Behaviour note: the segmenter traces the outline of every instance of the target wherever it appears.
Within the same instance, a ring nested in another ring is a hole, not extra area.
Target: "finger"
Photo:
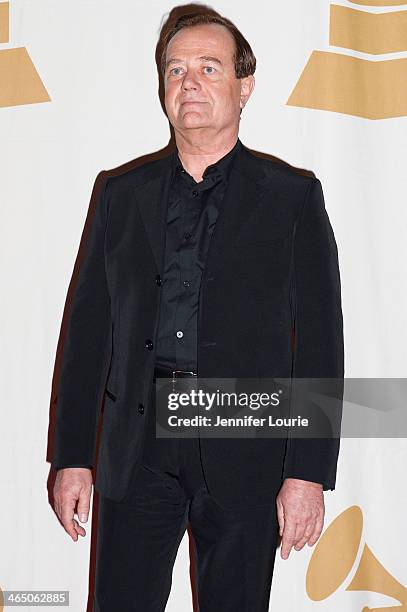
[[[281,551],[281,558],[286,559],[288,558],[293,545],[295,542],[295,524],[290,521],[285,521],[285,525],[283,534],[282,538]]]
[[[295,544],[301,542],[305,537],[307,541],[314,529],[314,525],[316,517],[312,515],[304,517],[302,517],[296,525],[295,540]]]
[[[74,528],[78,534],[84,537],[86,534],[86,530],[79,524],[77,520],[73,519]]]
[[[318,540],[322,532],[324,521],[324,516],[322,513],[317,519],[316,521],[314,530],[310,537],[308,541],[308,546],[313,546]]]
[[[65,530],[71,537],[73,541],[77,541],[78,538],[78,534],[75,528],[74,523],[74,519],[62,519],[62,523]]]
[[[294,536],[294,545],[296,545],[304,536],[307,525],[307,523],[305,519],[301,519],[301,522],[297,522],[295,531]]]
[[[90,506],[90,490],[82,490],[80,494],[77,507],[77,514],[79,519],[81,523],[87,522],[89,514]]]
[[[55,511],[60,522],[62,523],[62,507],[60,502],[58,501],[59,502],[55,502]]]
[[[284,516],[284,508],[282,503],[278,500],[277,501],[276,505],[277,509],[277,515],[279,526],[279,535],[282,536],[283,534],[285,521]]]
[[[315,526],[315,521],[311,521],[313,522],[308,523],[302,537],[297,539],[297,541],[294,547],[297,551],[301,550],[314,532]]]
[[[61,519],[63,525],[68,534],[71,536],[74,541],[77,541],[78,537],[77,531],[76,531],[74,523],[74,512],[75,500],[71,499],[62,502],[62,506]]]

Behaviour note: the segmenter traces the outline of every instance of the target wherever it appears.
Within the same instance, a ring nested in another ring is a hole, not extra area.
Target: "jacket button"
[[[149,349],[147,350],[152,350],[153,348],[153,343],[150,339],[146,339],[145,342],[145,348]]]
[[[155,280],[157,285],[160,286],[162,283],[160,275],[156,275],[156,276]]]
[[[138,408],[139,413],[142,414],[144,413],[144,405],[141,403],[139,403]]]

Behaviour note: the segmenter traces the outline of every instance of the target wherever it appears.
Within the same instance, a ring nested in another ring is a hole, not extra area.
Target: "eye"
[[[170,75],[178,76],[178,73],[174,73],[174,71],[178,70],[182,70],[181,69],[180,67],[177,67],[170,70]]]
[[[212,73],[214,72],[217,70],[214,67],[210,66],[206,66],[205,65],[204,70],[208,69],[213,71],[213,72],[212,72],[206,73],[209,74],[214,74]]]

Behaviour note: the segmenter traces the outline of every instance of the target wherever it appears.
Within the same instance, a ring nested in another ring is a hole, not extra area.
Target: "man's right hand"
[[[76,502],[78,519],[83,523],[88,520],[92,487],[92,474],[91,469],[85,468],[63,468],[58,470],[53,492],[55,504],[55,510],[64,528],[74,541],[78,541],[78,535],[85,536],[86,532],[84,528],[74,518]]]

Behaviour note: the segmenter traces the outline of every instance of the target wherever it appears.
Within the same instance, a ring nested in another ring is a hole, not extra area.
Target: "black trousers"
[[[135,475],[131,494],[122,503],[100,496],[96,553],[96,570],[94,612],[161,612],[165,610],[171,587],[173,567],[179,545],[189,524],[194,541],[199,612],[268,612],[270,593],[277,544],[278,528],[275,502],[232,510],[221,507],[211,496],[206,485],[201,462],[199,438],[168,439],[155,437],[155,390],[154,386],[152,406],[146,425],[147,429],[142,464]]]

